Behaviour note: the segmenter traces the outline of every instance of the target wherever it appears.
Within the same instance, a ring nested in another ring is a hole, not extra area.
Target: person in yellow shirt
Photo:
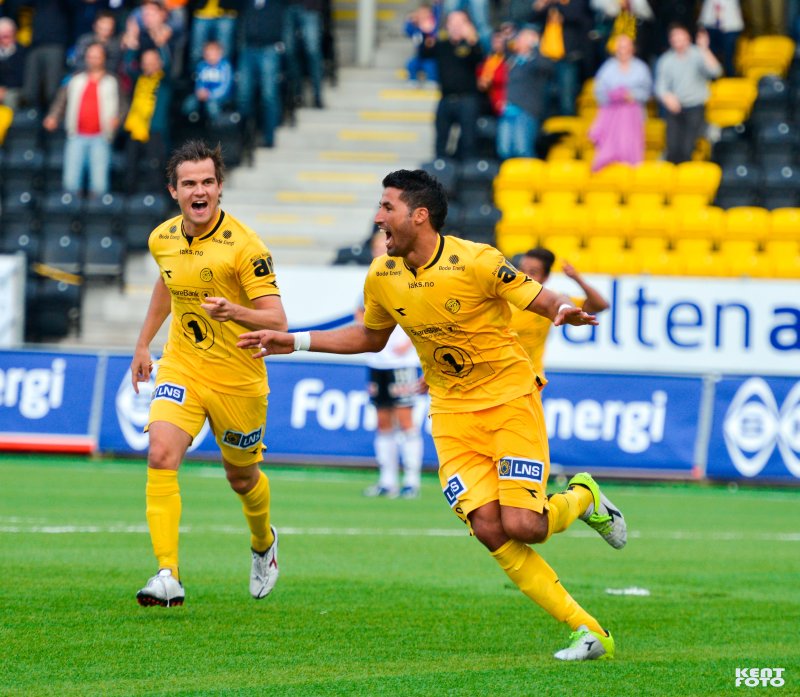
[[[275,277],[272,256],[256,233],[219,207],[225,169],[219,145],[214,150],[201,141],[188,141],[174,152],[167,165],[168,190],[180,208],[180,215],[164,222],[151,233],[148,246],[160,272],[135,349],[131,365],[133,389],[138,393],[139,383],[149,381],[153,367],[149,345],[170,314],[168,340],[158,364],[147,427],[149,442],[145,513],[159,570],[136,595],[140,605],[167,607],[184,603],[185,593],[179,577],[178,550],[181,499],[177,475],[185,453],[208,419],[220,448],[227,481],[239,497],[251,534],[250,595],[259,600],[270,593],[278,578],[278,534],[270,522],[270,491],[267,477],[261,470],[268,390],[265,368],[235,349],[239,334],[246,330],[266,327],[285,330],[287,323]]]
[[[547,337],[553,325],[549,318],[520,310],[512,305],[511,329],[518,335],[519,340],[532,362],[534,370],[543,388],[547,381],[543,365],[543,359]],[[543,286],[547,281],[556,258],[553,252],[546,248],[539,247],[528,250],[521,258],[518,263],[519,270]],[[592,286],[586,282],[575,268],[566,261],[562,261],[562,269],[564,274],[576,282],[584,293],[584,297],[574,297],[570,298],[573,303],[588,313],[595,314],[605,311],[610,306],[605,298]]]
[[[586,472],[571,478],[567,490],[548,497],[549,451],[542,405],[532,366],[516,336],[509,330],[510,305],[547,317],[555,324],[594,325],[598,320],[572,304],[566,296],[553,293],[512,266],[496,248],[440,234],[447,212],[447,197],[439,181],[422,170],[401,170],[387,174],[375,222],[385,235],[387,252],[372,261],[364,286],[365,311],[363,324],[327,331],[289,333],[267,330],[242,333],[238,347],[257,350],[253,358],[302,350],[346,354],[382,350],[397,324],[401,326],[416,348],[431,397],[430,419],[439,461],[439,479],[448,504],[523,593],[573,630],[568,646],[554,655],[561,660],[588,660],[614,657],[614,640],[601,624],[570,596],[549,564],[528,545],[544,542],[580,517],[617,549],[625,545],[626,535],[625,519]]]

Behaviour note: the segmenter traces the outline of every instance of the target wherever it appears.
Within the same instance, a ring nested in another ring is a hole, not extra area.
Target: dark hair
[[[91,47],[97,46],[101,48],[103,52],[105,58],[107,58],[107,50],[105,45],[101,42],[96,40],[92,40],[92,41],[88,43],[84,51],[84,55]]]
[[[691,38],[692,33],[688,26],[680,22],[675,21],[668,24],[667,29],[667,36],[674,30],[678,29],[683,31],[687,33]]]
[[[116,29],[116,18],[114,13],[110,10],[104,9],[100,9],[102,10],[98,10],[94,17],[93,23],[100,19],[110,19],[114,20]]]
[[[424,208],[428,210],[431,227],[438,232],[443,226],[447,215],[448,205],[447,196],[441,183],[434,177],[425,171],[419,170],[398,170],[390,173],[383,179],[382,184],[384,188],[395,188],[401,191],[400,199],[408,206],[411,211],[418,208]]]
[[[215,175],[219,185],[224,181],[225,169],[220,143],[213,149],[203,140],[188,140],[173,152],[166,166],[167,181],[174,189],[177,185],[177,167],[186,162],[197,162],[207,159],[212,160],[215,170]]]
[[[552,267],[556,259],[556,257],[554,253],[548,249],[541,247],[536,247],[527,251],[524,256],[538,260],[543,263],[544,276],[549,276]]]

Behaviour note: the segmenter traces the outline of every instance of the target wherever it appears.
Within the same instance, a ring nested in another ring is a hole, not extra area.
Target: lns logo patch
[[[155,387],[152,396],[152,401],[163,399],[171,401],[181,405],[185,402],[185,388],[182,386],[170,383],[161,383]]]
[[[261,442],[263,431],[263,426],[247,434],[240,432],[229,430],[225,431],[222,438],[223,443],[234,448],[245,450]]]
[[[450,477],[447,481],[446,487],[443,489],[443,493],[450,507],[453,508],[458,504],[458,496],[466,492],[467,488],[464,484],[459,475],[456,474]]]
[[[543,463],[538,461],[506,457],[500,460],[498,464],[498,473],[499,479],[512,480],[524,480],[538,483],[542,483],[543,477]]]

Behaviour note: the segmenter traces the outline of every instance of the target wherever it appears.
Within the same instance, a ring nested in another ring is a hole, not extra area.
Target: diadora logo
[[[542,483],[544,466],[542,462],[517,458],[503,457],[498,464],[498,475],[500,479],[509,480],[524,480],[538,483]]]
[[[247,434],[240,432],[230,430],[226,430],[223,435],[222,440],[227,445],[239,449],[245,450],[261,442],[263,431],[263,426]]]
[[[738,471],[749,478],[759,474],[769,460],[777,446],[786,467],[795,477],[800,477],[800,380],[790,390],[780,408],[770,387],[764,379],[755,377],[743,383],[736,393],[728,408],[723,427],[723,432],[727,449],[732,462]]]
[[[467,491],[467,488],[458,474],[452,476],[447,480],[447,484],[443,491],[443,493],[450,507],[453,508],[457,505],[459,496]]]
[[[185,402],[185,387],[171,383],[161,383],[155,387],[152,397],[153,401],[160,399],[169,400],[181,405]]]

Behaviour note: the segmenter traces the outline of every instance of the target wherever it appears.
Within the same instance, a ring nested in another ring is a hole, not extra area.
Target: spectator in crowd
[[[543,28],[540,44],[540,53],[555,62],[552,81],[557,99],[555,113],[562,115],[575,115],[581,63],[584,59],[584,52],[587,48],[590,18],[587,0],[534,0],[531,20]]]
[[[280,86],[283,79],[282,60],[284,49],[286,0],[246,0],[240,19],[241,35],[238,66],[237,109],[245,118],[256,118],[255,110],[260,104],[263,145],[269,148],[274,147],[275,131],[281,121],[282,103]],[[255,99],[256,91],[260,91],[260,102]]]
[[[687,27],[680,25],[672,25],[669,31],[670,50],[660,57],[656,67],[655,95],[665,109],[666,131],[666,159],[675,164],[690,160],[697,140],[703,135],[705,127],[704,114],[705,105],[709,95],[708,82],[722,75],[722,67],[709,49],[709,35],[703,30],[698,31],[695,46]]]
[[[440,80],[441,98],[437,107],[435,123],[436,133],[435,154],[437,158],[448,156],[448,143],[452,126],[458,124],[461,130],[455,155],[461,160],[477,155],[477,139],[476,124],[480,110],[481,96],[477,84],[476,71],[483,58],[483,53],[478,42],[478,35],[467,14],[458,10],[446,15],[445,30],[437,38],[429,37],[425,42],[421,56],[435,59]]]
[[[120,15],[124,5],[129,4],[123,0],[71,0],[70,11],[72,22],[71,27],[70,42],[75,41],[84,35],[92,33],[97,16],[101,13],[109,13],[115,18]]]
[[[755,36],[786,34],[786,0],[743,0],[742,5],[750,35]]]
[[[24,79],[25,49],[17,43],[17,27],[14,21],[7,17],[1,17],[0,22],[0,104],[16,110],[19,104],[21,91],[23,86]]]
[[[494,32],[491,41],[491,54],[479,65],[477,77],[479,90],[486,94],[492,114],[498,116],[502,113],[506,100],[509,61],[508,40],[505,31],[501,29]]]
[[[514,157],[535,157],[535,143],[546,106],[546,85],[553,69],[553,63],[539,54],[539,33],[532,28],[526,27],[520,30],[514,40],[513,56],[508,60],[508,79],[505,103],[499,119],[497,131],[497,155],[503,160]]]
[[[600,108],[588,135],[595,144],[595,153],[591,170],[596,171],[613,162],[622,162],[634,165],[644,160],[644,141],[645,106],[652,93],[652,76],[646,63],[634,56],[634,41],[626,34],[619,34],[614,40],[614,56],[603,63],[595,78],[594,89],[597,102]]]
[[[233,86],[233,69],[229,61],[224,57],[222,45],[216,41],[208,41],[203,50],[203,58],[197,66],[195,72],[194,92],[186,97],[183,104],[183,112],[188,115],[194,112],[201,112],[213,125],[219,122],[224,109],[228,104],[232,96]]]
[[[485,52],[489,50],[492,32],[492,28],[489,17],[489,5],[488,0],[443,0],[442,11],[445,16],[455,11],[464,11],[468,16],[477,33],[482,48]]]
[[[708,32],[711,50],[723,66],[727,76],[735,76],[734,59],[737,41],[744,28],[744,23],[740,4],[740,0],[704,0],[700,11],[699,22]]]
[[[168,13],[162,2],[158,0],[144,0],[140,7],[127,18],[126,29],[121,41],[123,49],[134,53],[138,59],[144,51],[151,49],[158,49],[166,66],[172,66],[177,53],[177,36],[174,29],[168,22]]]
[[[31,42],[26,54],[25,77],[23,88],[23,99],[27,105],[39,109],[46,108],[54,99],[64,74],[65,54],[67,43],[67,30],[69,14],[69,0],[30,0],[26,3],[33,11]]]
[[[238,10],[241,4],[240,0],[200,0],[196,5],[193,14],[190,33],[189,54],[189,66],[196,66],[202,59],[205,46],[209,40],[215,40],[222,46],[224,55],[231,60],[234,56]]]
[[[85,63],[84,56],[87,46],[92,43],[101,43],[106,51],[106,69],[110,72],[115,74],[119,71],[122,60],[122,54],[121,37],[117,35],[115,15],[110,11],[105,10],[97,13],[92,27],[92,31],[79,37],[73,52],[73,63],[76,70],[80,71],[85,69]]]
[[[290,95],[295,105],[302,104],[303,82],[302,66],[305,65],[310,80],[313,96],[314,108],[323,108],[322,91],[323,64],[322,51],[322,24],[323,0],[289,0],[286,17],[287,27],[285,40],[286,44],[286,69]]]
[[[422,52],[425,41],[430,38],[434,39],[438,28],[439,5],[424,4],[409,14],[405,24],[405,33],[412,41],[415,53],[409,60],[406,66],[409,79],[412,84],[417,84],[421,73],[424,77],[422,81],[437,82],[439,78],[435,59],[423,57]]]
[[[423,443],[419,425],[414,422],[413,408],[416,397],[424,383],[419,378],[419,359],[412,343],[399,325],[392,333],[384,349],[376,353],[366,354],[366,360],[369,372],[368,388],[371,402],[377,410],[377,428],[374,442],[375,454],[379,470],[379,482],[365,490],[363,494],[370,497],[405,498],[417,498],[420,492]],[[386,234],[378,230],[371,239],[370,243],[373,259],[386,253]],[[363,300],[356,312],[356,320],[363,323],[364,309]],[[401,459],[404,467],[403,486],[399,487],[399,467]]]
[[[127,193],[133,193],[138,183],[146,192],[156,192],[161,190],[163,185],[163,172],[165,167],[169,138],[169,113],[171,97],[171,88],[160,50],[152,48],[142,52],[140,62],[141,72],[135,81],[130,108],[126,117],[123,128],[127,134],[126,151],[126,165],[129,175],[126,179]]]
[[[638,56],[648,63],[660,53],[660,42],[657,36],[658,29],[654,10],[650,0],[590,0],[590,6],[598,18],[598,31],[600,36],[602,55],[613,54],[613,45],[608,45],[618,34],[627,33],[634,41]]]
[[[64,154],[63,187],[66,191],[77,194],[83,190],[83,174],[88,168],[90,193],[96,197],[108,192],[111,157],[111,144],[119,124],[122,107],[122,100],[118,79],[105,70],[105,50],[102,44],[95,43],[88,46],[85,53],[86,69],[72,76],[58,92],[49,112],[43,121],[44,129],[54,132],[63,118],[67,135]]]

